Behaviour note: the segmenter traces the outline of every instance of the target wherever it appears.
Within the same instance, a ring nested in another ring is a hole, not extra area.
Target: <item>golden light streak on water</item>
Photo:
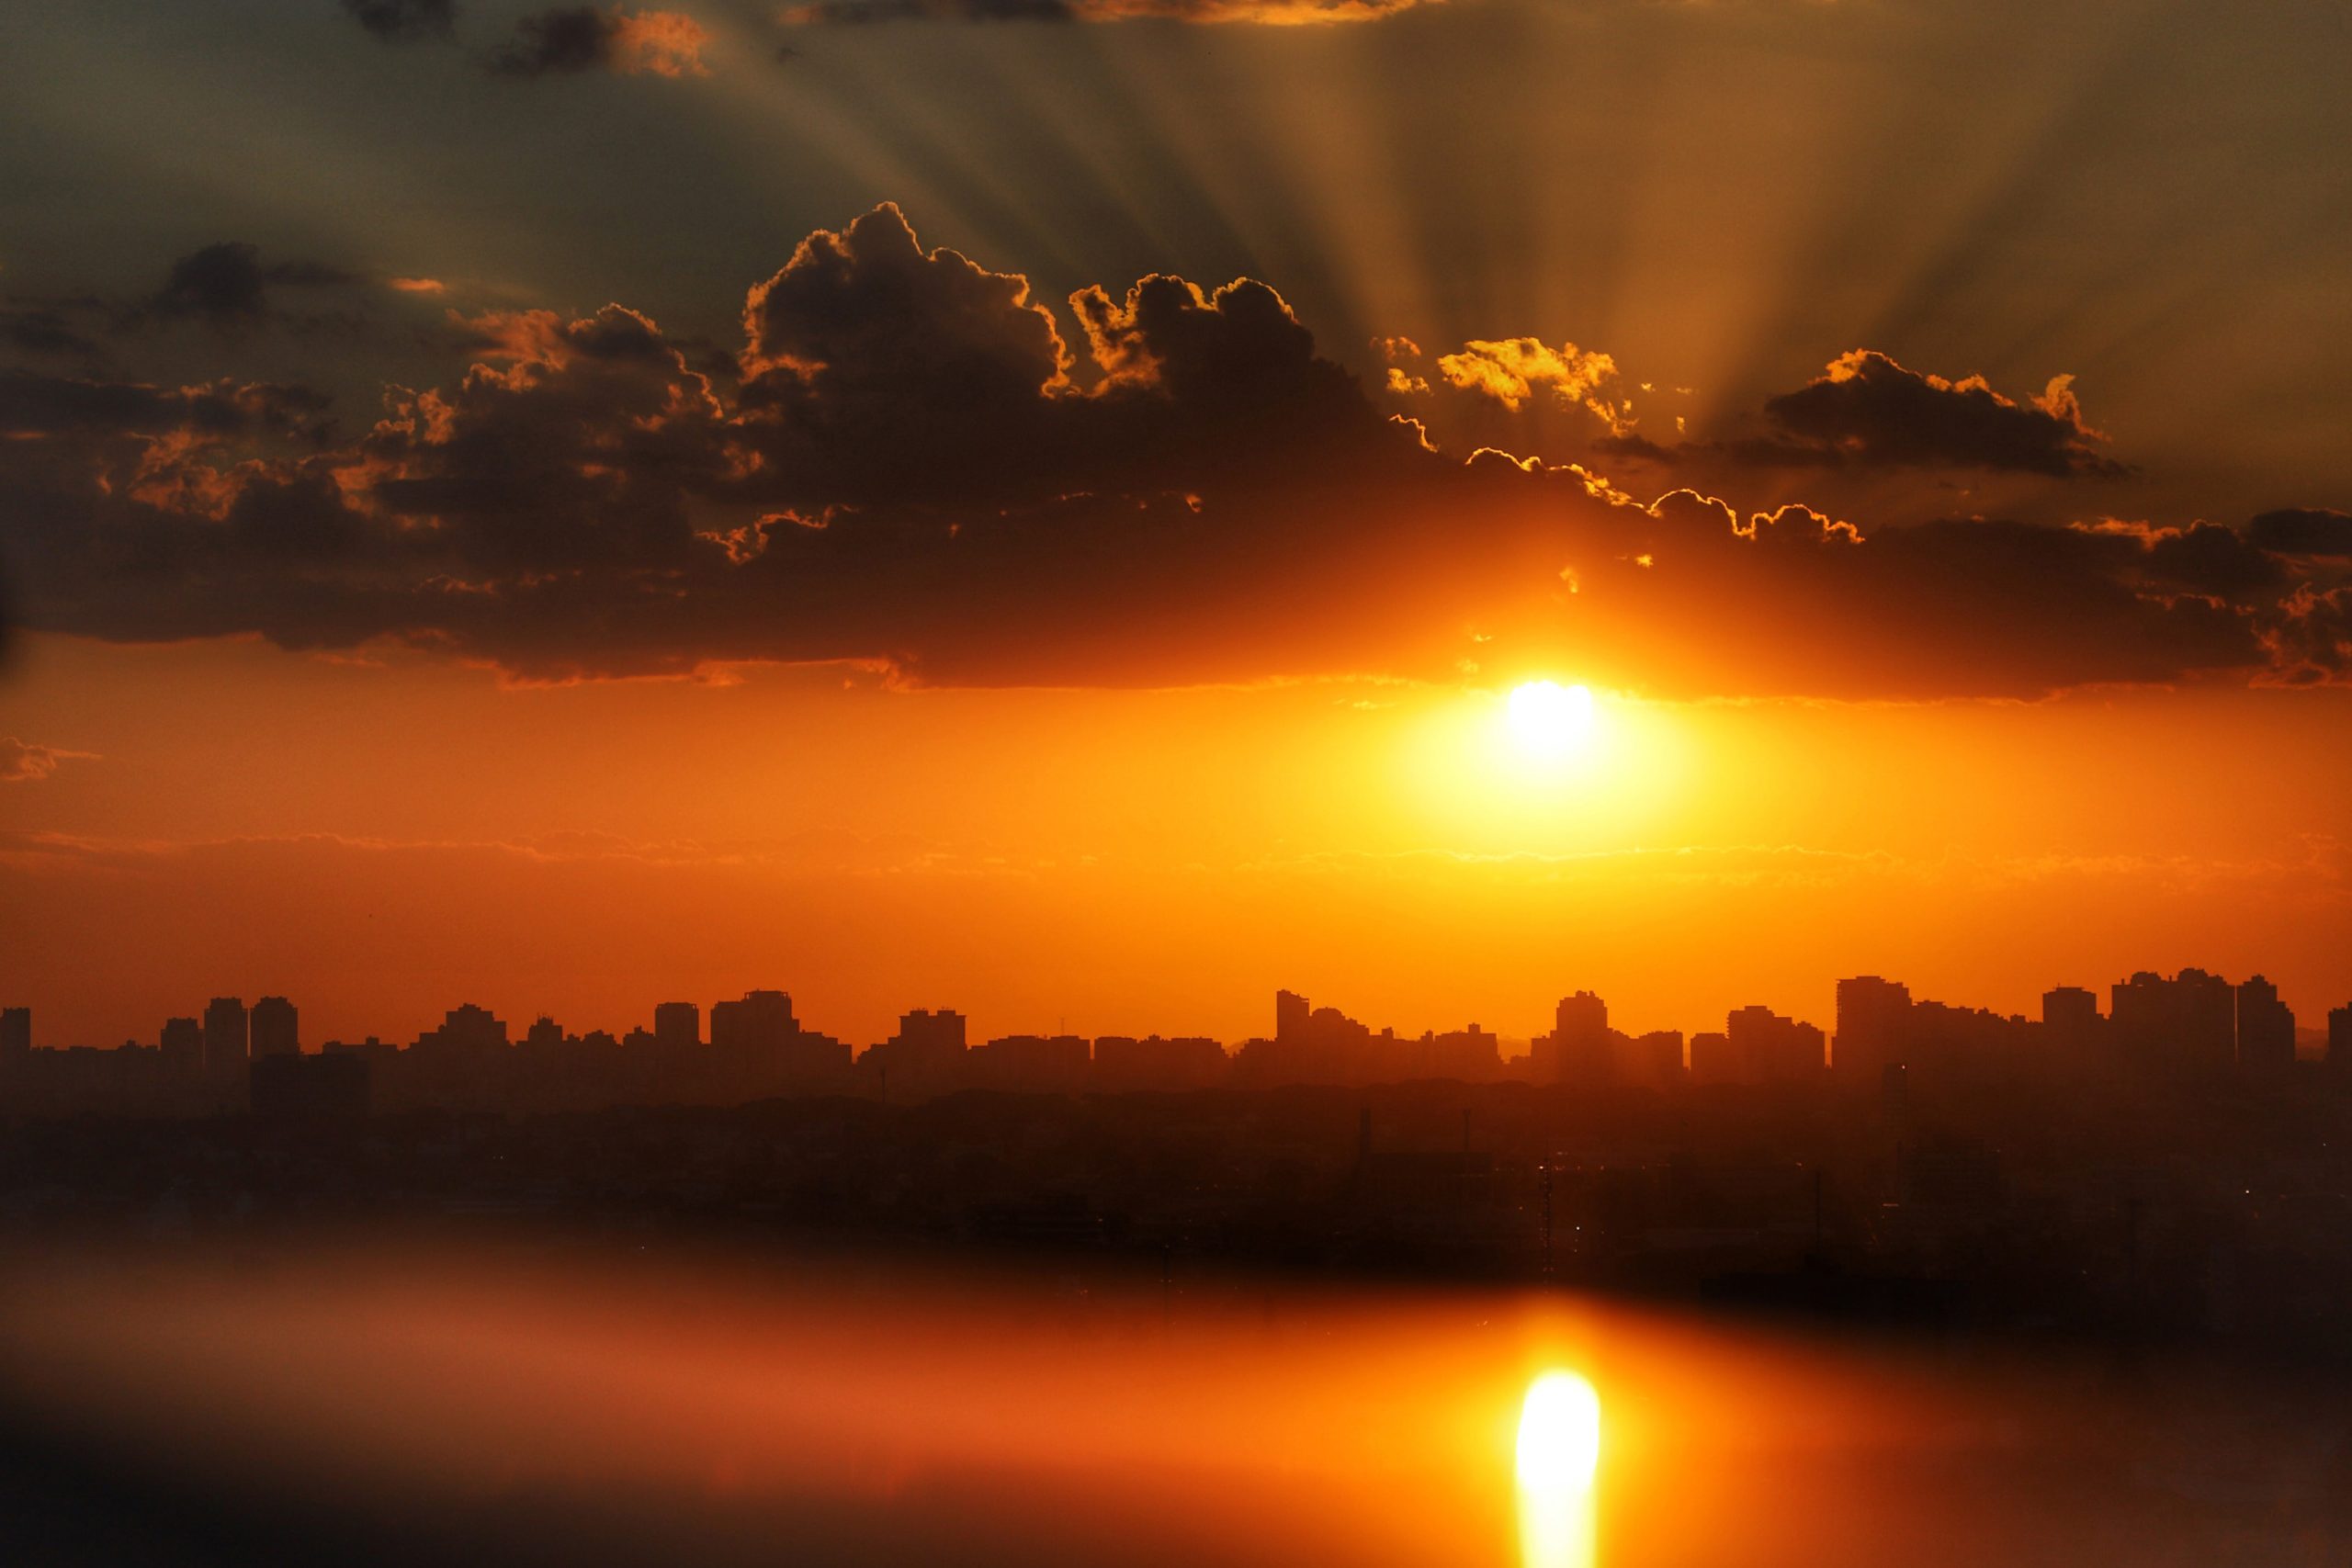
[[[1601,1406],[1591,1383],[1571,1371],[1552,1371],[1540,1376],[1527,1391],[1519,1430],[1516,1461],[1522,1568],[1592,1568],[1596,1556],[1595,1483],[1601,1446]]]

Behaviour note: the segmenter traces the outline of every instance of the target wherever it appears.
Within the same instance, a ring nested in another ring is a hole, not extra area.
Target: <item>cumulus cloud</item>
[[[1155,18],[1190,23],[1286,26],[1325,26],[1380,20],[1439,0],[811,0],[786,7],[782,16],[787,26],[850,26],[913,21],[1000,21],[1100,22]]]
[[[1764,412],[1787,439],[1758,445],[1752,455],[1768,461],[2009,470],[2054,476],[2113,476],[2127,471],[2102,451],[2105,435],[2086,424],[2069,376],[2055,377],[2041,396],[2021,404],[1996,391],[1979,376],[1956,381],[1907,368],[1883,353],[1860,348],[1840,355],[1806,387],[1769,399]]]
[[[178,388],[19,372],[0,378],[0,491],[28,625],[124,640],[254,633],[293,649],[345,649],[386,638],[538,680],[686,671],[718,660],[863,660],[929,682],[1130,684],[1356,672],[1487,681],[1541,669],[1667,694],[2028,695],[2089,682],[2338,677],[2341,570],[2280,546],[2335,537],[2324,519],[2237,528],[2108,523],[2064,529],[1977,518],[1890,527],[1793,505],[1752,514],[1689,489],[1646,502],[1577,466],[1442,450],[1326,355],[1274,288],[1245,278],[1212,288],[1166,275],[1044,301],[1023,276],[922,243],[903,213],[887,205],[808,240],[742,299],[741,348],[723,367],[634,309],[451,315],[447,334],[465,363],[438,386],[390,389],[372,426],[339,437],[318,394],[299,386],[220,382]],[[1557,404],[1600,374],[1584,351],[1484,344],[1464,378]]]
[[[492,54],[488,64],[494,74],[521,79],[597,71],[672,77],[707,74],[700,53],[708,41],[708,31],[691,17],[677,12],[581,6],[550,9],[518,19],[514,37]]]
[[[51,776],[61,763],[71,761],[96,760],[95,753],[27,742],[12,736],[0,739],[0,783],[22,783],[42,780]]]
[[[1457,352],[1439,356],[1436,369],[1448,385],[1490,398],[1514,412],[1545,393],[1566,404],[1589,407],[1605,420],[1613,420],[1613,412],[1596,396],[1602,385],[1617,377],[1617,367],[1609,354],[1582,350],[1571,342],[1555,349],[1532,337],[1495,341],[1473,340]]]
[[[456,8],[454,0],[342,0],[345,10],[370,34],[390,43],[429,39],[448,39],[454,37]]]

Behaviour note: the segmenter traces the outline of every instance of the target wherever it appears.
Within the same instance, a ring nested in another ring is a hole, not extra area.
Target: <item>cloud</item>
[[[454,38],[456,12],[455,0],[342,0],[345,10],[368,33],[389,43],[435,39],[447,40]]]
[[[710,35],[691,17],[676,12],[582,6],[550,9],[519,19],[513,38],[491,57],[490,67],[494,74],[525,79],[552,74],[576,74],[594,71],[673,77],[707,74],[700,55]]]
[[[1692,489],[1645,502],[1577,466],[1439,449],[1328,356],[1274,288],[1247,278],[1211,288],[1163,274],[1047,303],[1023,276],[921,242],[903,212],[888,205],[808,238],[742,299],[741,349],[725,364],[618,303],[576,318],[539,309],[449,316],[446,337],[463,359],[438,386],[390,388],[372,426],[339,435],[321,395],[299,385],[220,381],[180,387],[17,372],[0,376],[0,497],[27,625],[128,641],[247,633],[305,650],[392,641],[535,681],[684,673],[733,660],[857,661],[931,683],[1164,684],[1346,672],[1490,682],[1541,670],[1669,695],[2028,696],[2089,682],[2339,678],[2340,569],[2271,545],[2335,536],[2320,523],[2051,527],[1979,517],[1894,526],[1793,505],[1749,513]],[[1492,378],[1555,405],[1599,378],[1598,358],[1563,347],[1466,345],[1462,394],[1498,409]]]
[[[447,291],[447,285],[440,280],[430,277],[396,276],[385,278],[385,286],[396,292],[411,294],[440,294]]]
[[[1537,339],[1525,337],[1497,341],[1472,340],[1458,352],[1439,356],[1437,370],[1448,385],[1488,397],[1515,412],[1544,392],[1569,405],[1591,407],[1605,420],[1611,416],[1605,403],[1595,408],[1597,389],[1616,377],[1617,367],[1608,354],[1581,350],[1571,342],[1555,350]]]
[[[2260,548],[2289,556],[2352,557],[2352,513],[2327,509],[2287,509],[2263,513],[2251,520],[2247,531],[2250,541]]]
[[[1443,0],[816,0],[786,7],[782,19],[792,26],[851,26],[918,21],[996,22],[1001,21],[1103,22],[1152,18],[1189,23],[1285,26],[1328,26],[1379,20]]]
[[[101,355],[97,343],[68,321],[60,310],[48,307],[0,309],[0,343],[25,355],[48,358],[94,360]]]
[[[95,753],[27,742],[12,736],[0,739],[0,783],[21,783],[43,780],[51,776],[61,763],[70,761],[97,760]]]
[[[353,275],[319,263],[300,261],[264,265],[257,247],[243,242],[223,242],[203,247],[175,261],[162,288],[145,302],[145,313],[164,321],[198,320],[223,332],[245,332],[262,324],[273,316],[271,294],[276,288],[342,287],[360,281]]]
[[[1979,376],[1957,381],[1908,369],[1883,353],[1857,348],[1830,362],[1822,377],[1798,389],[1769,399],[1764,411],[1785,438],[1755,446],[1748,454],[1758,461],[1796,465],[1816,463],[2008,470],[2060,477],[2111,477],[2129,471],[2101,451],[2106,437],[2085,423],[2069,376],[2054,377],[2041,396],[2020,404],[1996,392]]]

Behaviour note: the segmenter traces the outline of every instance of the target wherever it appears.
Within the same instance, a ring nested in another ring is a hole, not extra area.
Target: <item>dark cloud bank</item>
[[[1977,519],[1873,529],[1792,507],[1753,517],[1689,490],[1644,504],[1582,468],[1437,451],[1326,356],[1272,288],[1244,280],[1210,292],[1171,276],[1078,294],[1057,316],[1016,276],[922,246],[894,207],[809,239],[745,300],[741,356],[715,381],[647,317],[616,305],[579,321],[525,311],[464,321],[469,370],[435,389],[392,389],[373,427],[336,434],[317,394],[288,385],[146,387],[28,367],[0,375],[0,536],[28,625],[128,641],[252,633],[298,649],[393,639],[542,679],[684,671],[710,661],[862,660],[933,682],[1125,684],[1353,672],[1494,680],[1540,669],[1663,694],[2030,695],[2083,682],[2341,678],[2352,664],[2352,518],[2327,511],[2269,512],[2243,528],[2046,527]],[[2107,463],[2062,383],[2029,405],[1857,354],[1769,411],[1793,440],[1888,464],[2000,462],[2060,477]],[[217,289],[187,280],[189,310],[238,309],[251,271],[239,263]]]

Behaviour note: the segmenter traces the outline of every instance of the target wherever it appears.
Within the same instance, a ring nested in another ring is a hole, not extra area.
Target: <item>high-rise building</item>
[[[26,1007],[0,1008],[0,1057],[20,1056],[28,1054],[32,1048],[30,1009]]]
[[[933,1010],[918,1009],[903,1014],[894,1042],[909,1048],[912,1054],[924,1055],[958,1054],[967,1049],[967,1021],[963,1015],[952,1010]]]
[[[2100,1021],[2097,995],[2086,988],[2075,987],[2061,987],[2043,993],[2041,1019],[2047,1029],[2070,1033],[2087,1033],[2095,1029]]]
[[[2124,1064],[2135,1072],[2160,1071],[2204,1075],[2228,1069],[2236,1058],[2236,1008],[2234,988],[2221,977],[2195,968],[2184,968],[2173,978],[2144,971],[2111,987],[2109,1029]]]
[[[508,1025],[482,1007],[469,1003],[446,1011],[444,1023],[419,1035],[415,1047],[432,1056],[475,1055],[504,1050],[509,1044]]]
[[[204,1060],[204,1035],[201,1022],[192,1016],[167,1019],[162,1028],[159,1043],[161,1055],[175,1075],[193,1076],[201,1071]]]
[[[1306,1031],[1311,1012],[1311,1003],[1305,996],[1286,990],[1277,990],[1275,997],[1275,1027],[1274,1039],[1279,1042],[1290,1042],[1301,1038]]]
[[[700,1010],[695,1003],[674,1001],[658,1004],[654,1010],[653,1032],[656,1042],[665,1048],[675,1050],[690,1050],[701,1044]]]
[[[2328,1018],[2326,1066],[2338,1072],[2352,1074],[2352,1003],[2331,1010]]]
[[[241,998],[212,998],[203,1012],[204,1066],[208,1074],[243,1074],[249,1057],[249,1016]]]
[[[300,1054],[298,1010],[292,1003],[283,997],[271,996],[259,998],[251,1010],[249,1024],[251,1054],[254,1057]]]
[[[2099,1013],[2097,994],[2084,987],[2060,986],[2043,994],[2041,1013],[2041,1042],[2044,1065],[2056,1068],[2078,1071],[2091,1067],[2097,1061],[2105,1021]]]
[[[2296,1055],[2295,1025],[2292,1012],[2279,998],[2275,986],[2257,974],[2241,984],[2235,993],[2236,1035],[2236,1059],[2241,1067],[2259,1071],[2276,1071],[2291,1066]]]
[[[1744,1081],[1791,1081],[1810,1078],[1825,1066],[1826,1040],[1819,1027],[1778,1015],[1758,1004],[1731,1011],[1725,1030],[1736,1072]]]
[[[1837,1015],[1833,1066],[1840,1079],[1876,1086],[1886,1065],[1904,1059],[1905,1028],[1913,1004],[1907,987],[1872,975],[1841,979],[1837,986]]]
[[[1532,1066],[1539,1081],[1599,1084],[1612,1077],[1614,1064],[1606,1001],[1594,992],[1581,990],[1557,1002],[1554,1032],[1531,1043]]]
[[[1727,1035],[1718,1032],[1703,1032],[1691,1035],[1689,1043],[1689,1077],[1693,1084],[1715,1084],[1739,1081],[1743,1076]]]
[[[785,1047],[800,1031],[789,995],[779,990],[752,990],[739,1000],[716,1002],[709,1010],[710,1043],[714,1050],[731,1055],[772,1053]],[[657,1014],[657,1034],[661,1030]]]

